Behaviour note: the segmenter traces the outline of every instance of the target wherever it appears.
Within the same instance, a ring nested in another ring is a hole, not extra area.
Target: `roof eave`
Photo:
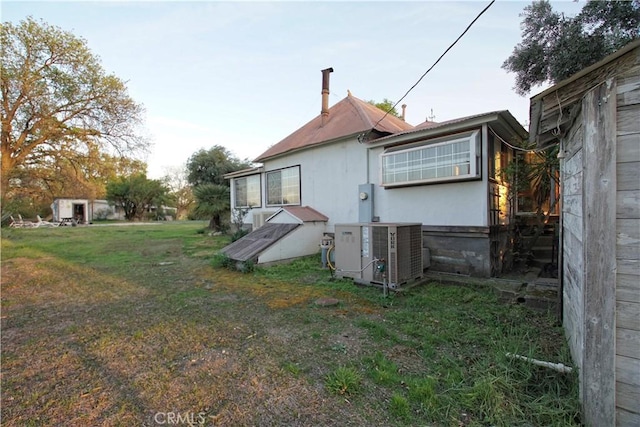
[[[224,179],[229,179],[246,176],[251,175],[262,172],[263,168],[264,167],[260,166],[258,167],[254,167],[241,170],[228,173],[224,175],[223,176]]]
[[[428,139],[477,128],[485,124],[502,123],[506,125],[510,132],[512,137],[527,140],[528,134],[519,122],[506,110],[501,110],[470,117],[468,120],[442,125],[440,126],[436,125],[415,131],[411,131],[399,134],[394,134],[380,139],[370,144],[371,148],[382,146],[393,146]]]
[[[544,97],[568,85],[574,81],[615,60],[636,48],[640,47],[640,39],[633,42],[631,42],[622,48],[606,57],[594,64],[557,83],[540,93],[530,98],[531,102]]]

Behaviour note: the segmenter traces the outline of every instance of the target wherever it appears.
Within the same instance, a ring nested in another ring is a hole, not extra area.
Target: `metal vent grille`
[[[388,227],[380,226],[376,227],[372,227],[372,231],[371,235],[372,241],[371,241],[373,256],[375,258],[388,260]],[[374,281],[382,282],[383,278],[380,273],[376,271],[374,274]]]
[[[398,227],[398,275],[402,281],[410,280],[418,277],[422,275],[422,237],[421,226],[412,226]]]
[[[398,284],[403,281],[398,277],[397,263],[398,261],[396,252],[391,252],[388,257],[389,273],[389,283],[394,284]]]
[[[420,225],[373,226],[371,231],[372,245],[372,255],[376,258],[381,259],[385,259],[387,263],[387,275],[389,283],[398,285],[419,277],[422,275],[422,233]]]
[[[384,226],[379,226],[377,227],[372,227],[372,245],[373,257],[380,259],[388,259],[388,227]]]

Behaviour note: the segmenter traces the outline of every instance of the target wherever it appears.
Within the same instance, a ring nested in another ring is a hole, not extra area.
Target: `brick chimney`
[[[406,109],[407,105],[405,104],[404,104],[400,107],[402,107],[402,112],[401,117],[402,121],[405,121],[406,113]]]
[[[321,111],[322,121],[323,126],[328,118],[329,114],[329,109],[328,105],[329,101],[329,80],[330,74],[334,71],[331,67],[320,71],[322,72],[322,92],[321,90],[322,98],[322,107]]]

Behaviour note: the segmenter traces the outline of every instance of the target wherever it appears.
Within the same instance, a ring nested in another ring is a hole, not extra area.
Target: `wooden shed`
[[[590,67],[531,98],[530,139],[542,147],[552,144],[560,144],[559,152],[561,180],[561,248],[560,254],[563,321],[575,365],[579,369],[583,422],[588,426],[640,426],[640,41],[635,41]]]

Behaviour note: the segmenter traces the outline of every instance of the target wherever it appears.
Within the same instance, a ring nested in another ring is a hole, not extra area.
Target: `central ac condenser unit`
[[[413,280],[420,278],[423,274],[422,243],[422,225],[418,223],[361,223],[357,224],[336,224],[335,229],[335,260],[336,276],[341,277],[350,277],[359,282],[379,284],[386,282],[389,287],[393,289]]]

